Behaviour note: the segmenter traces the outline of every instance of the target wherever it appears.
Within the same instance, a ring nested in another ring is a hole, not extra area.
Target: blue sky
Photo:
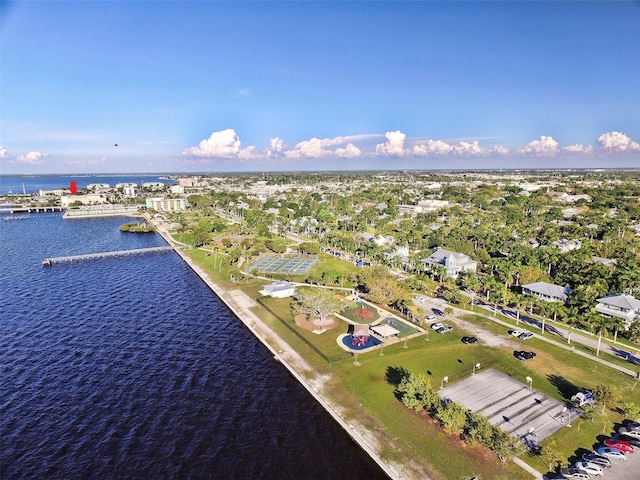
[[[0,173],[55,173],[312,170],[345,169],[415,169],[640,167],[640,2],[414,2],[142,1],[76,2],[2,1],[1,8]]]

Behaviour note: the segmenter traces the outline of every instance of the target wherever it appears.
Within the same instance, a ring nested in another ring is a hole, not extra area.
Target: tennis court
[[[251,271],[257,271],[263,273],[279,273],[297,275],[302,275],[307,273],[318,261],[318,257],[289,257],[285,258],[273,256],[260,256],[247,268]]]

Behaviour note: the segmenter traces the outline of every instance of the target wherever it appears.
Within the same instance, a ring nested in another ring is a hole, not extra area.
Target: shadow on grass
[[[579,391],[581,390],[571,382],[561,375],[549,374],[547,378],[551,384],[555,386],[560,394],[566,401],[570,401],[571,397]]]
[[[391,385],[397,387],[406,377],[410,376],[410,372],[403,367],[388,366],[386,372],[385,376],[385,380]]]

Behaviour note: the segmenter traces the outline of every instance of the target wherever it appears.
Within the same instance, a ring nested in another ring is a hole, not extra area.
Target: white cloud
[[[632,151],[633,152],[640,151],[640,144],[632,140],[626,134],[614,131],[600,135],[597,139],[601,146],[611,153],[620,153]]]
[[[326,138],[322,139],[314,138],[300,142],[293,148],[284,152],[285,156],[292,159],[307,158],[320,158],[328,156],[337,155],[341,157],[351,157],[361,155],[360,149],[353,144],[354,141],[365,140],[373,136],[369,134],[362,135],[340,136],[332,138]],[[347,144],[345,148],[336,148],[335,151],[329,148],[332,147]]]
[[[16,163],[31,165],[38,165],[43,163],[43,159],[48,155],[43,153],[33,151],[16,157]]]
[[[362,153],[362,151],[352,143],[348,143],[345,148],[336,148],[335,153],[338,157],[345,158],[352,158],[359,157]]]
[[[280,137],[275,137],[270,140],[270,149],[268,149],[266,153],[267,157],[275,157],[282,156],[286,147],[285,143]]]
[[[229,158],[248,159],[254,157],[253,151],[255,147],[242,148],[240,139],[234,129],[227,129],[217,132],[213,132],[209,138],[201,141],[197,147],[191,147],[182,151],[183,155],[201,158]]]
[[[245,88],[243,88],[238,91],[238,94],[243,97],[248,97],[252,94],[250,90]]]
[[[563,153],[564,152],[575,153],[580,153],[589,154],[593,152],[593,146],[589,145],[585,146],[581,144],[573,144],[575,145],[570,145],[562,148]]]
[[[555,156],[558,152],[558,142],[549,136],[541,136],[539,140],[535,140],[531,142],[524,147],[520,147],[518,150],[518,153],[527,154],[531,154],[540,157],[544,157]]]
[[[478,141],[468,142],[464,141],[460,141],[457,145],[453,146],[453,152],[458,155],[465,156],[469,156],[482,155],[486,154],[486,149],[480,146]]]
[[[441,140],[436,140],[436,141],[429,139],[426,143],[415,145],[412,150],[414,155],[422,156],[435,155],[446,155],[451,152],[452,146],[445,142]]]
[[[510,149],[504,146],[500,145],[495,145],[493,148],[493,152],[494,152],[501,155],[506,155],[510,153]]]
[[[405,152],[404,151],[404,142],[406,138],[405,134],[398,130],[396,131],[391,131],[386,133],[385,136],[387,140],[385,143],[377,144],[376,147],[376,154],[384,156],[403,156]]]
[[[0,146],[0,158],[5,158],[7,155],[7,151],[5,147]]]

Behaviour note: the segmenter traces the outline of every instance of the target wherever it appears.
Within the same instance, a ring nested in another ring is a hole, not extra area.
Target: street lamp
[[[473,370],[472,375],[476,375],[475,374],[476,369],[480,369],[481,366],[480,363],[476,363],[473,367]]]
[[[532,390],[532,379],[529,375],[528,377],[527,375],[526,380],[529,384],[529,389]]]
[[[448,383],[448,376],[444,376],[441,382],[441,387],[439,388],[443,389],[444,388],[444,384],[447,383]]]

